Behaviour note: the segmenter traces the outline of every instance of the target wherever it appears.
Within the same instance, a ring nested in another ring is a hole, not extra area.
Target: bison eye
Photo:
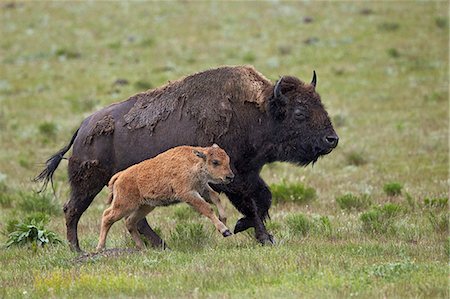
[[[294,115],[297,120],[302,121],[306,119],[306,115],[304,111],[301,109],[297,109],[294,111]]]
[[[215,167],[216,166],[220,165],[220,162],[217,160],[213,160],[212,163]]]

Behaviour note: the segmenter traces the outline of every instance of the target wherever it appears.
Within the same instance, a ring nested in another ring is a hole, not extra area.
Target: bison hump
[[[135,95],[136,100],[134,105],[124,117],[125,125],[130,129],[148,128],[153,133],[159,122],[167,120],[174,112],[178,119],[186,118],[197,121],[196,131],[200,135],[204,135],[209,142],[220,137],[228,132],[232,118],[234,110],[241,109],[243,103],[249,102],[264,111],[265,93],[271,85],[268,80],[251,67],[223,67],[194,74],[156,89]]]

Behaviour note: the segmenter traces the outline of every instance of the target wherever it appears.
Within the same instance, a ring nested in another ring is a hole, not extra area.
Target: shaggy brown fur
[[[166,120],[176,109],[180,119],[185,117],[196,120],[203,133],[208,136],[210,143],[214,138],[219,138],[228,131],[233,113],[232,105],[236,103],[250,102],[256,104],[261,111],[265,111],[265,101],[267,94],[271,92],[271,83],[251,66],[241,66],[237,67],[222,67],[220,72],[213,70],[203,71],[169,83],[162,87],[138,94],[133,97],[136,101],[133,107],[124,117],[127,127],[131,129],[148,128],[152,133],[160,121]],[[208,109],[204,109],[204,105],[208,105]]]
[[[232,234],[221,220],[225,219],[224,211],[217,193],[210,188],[208,183],[229,183],[234,176],[230,168],[228,155],[217,144],[207,148],[184,146],[176,147],[161,154],[152,159],[146,160],[114,175],[109,182],[110,195],[108,200],[112,205],[103,214],[99,243],[97,247],[98,252],[104,248],[108,231],[113,223],[127,216],[126,225],[138,248],[142,249],[143,245],[137,229],[137,222],[143,218],[157,206],[165,206],[181,202],[185,202],[189,204],[211,220],[217,229],[225,237]],[[217,218],[212,209],[206,201],[211,202],[217,205],[221,219]]]

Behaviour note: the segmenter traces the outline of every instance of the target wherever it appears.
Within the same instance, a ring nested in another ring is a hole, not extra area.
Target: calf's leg
[[[96,250],[100,252],[103,248],[104,250],[107,235],[112,225],[113,224],[125,216],[125,214],[120,210],[116,209],[112,206],[105,210],[103,214],[101,227],[100,232],[99,241]]]
[[[214,212],[210,205],[196,192],[192,192],[181,197],[184,199],[185,203],[186,202],[197,210],[198,212],[207,217],[211,220],[218,231],[225,237],[232,235],[232,234],[225,224],[220,221],[214,213]]]

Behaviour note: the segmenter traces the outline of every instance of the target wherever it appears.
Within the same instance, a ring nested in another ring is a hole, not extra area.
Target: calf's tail
[[[122,172],[123,171],[116,173],[110,180],[108,184],[109,191],[108,200],[107,198],[107,203],[108,205],[112,203],[114,193],[113,192],[114,188],[114,184],[115,182],[118,178]]]
[[[74,133],[69,144],[61,149],[46,161],[46,166],[42,172],[33,179],[34,182],[43,182],[42,188],[38,191],[39,193],[46,190],[49,181],[51,182],[52,188],[54,192],[53,183],[53,175],[60,163],[63,158],[64,154],[69,150],[73,143],[78,133],[79,129]]]

